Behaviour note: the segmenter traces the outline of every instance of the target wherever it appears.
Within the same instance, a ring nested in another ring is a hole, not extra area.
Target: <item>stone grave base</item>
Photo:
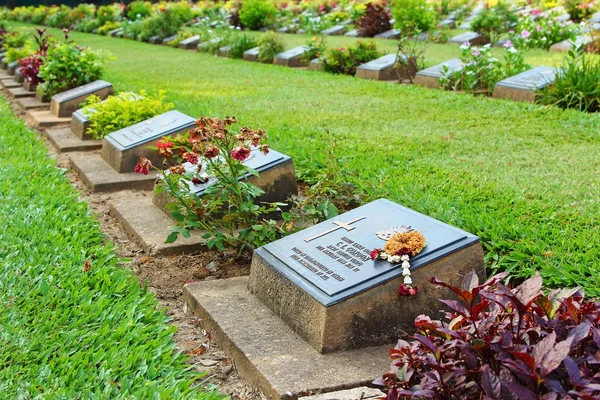
[[[70,117],[61,118],[54,115],[48,110],[39,111],[33,110],[29,110],[26,115],[27,121],[35,127],[42,128],[54,127],[58,125],[70,123],[71,119]],[[47,103],[49,107],[49,103]]]
[[[70,157],[70,163],[71,167],[79,176],[83,183],[84,182],[91,192],[111,192],[123,190],[152,190],[157,176],[156,171],[151,171],[148,175],[138,174],[132,171],[127,173],[119,173],[112,168],[99,154],[89,154]]]
[[[8,74],[5,70],[1,70],[3,71],[0,71],[0,80],[2,80],[9,79],[14,81],[14,80],[13,76]]]
[[[321,393],[353,388],[368,385],[377,377],[390,370],[388,351],[392,344],[349,351],[326,354],[320,354],[292,330],[265,305],[247,290],[248,277],[240,277],[227,279],[192,283],[184,286],[184,298],[189,310],[200,319],[203,328],[208,331],[214,330],[212,335],[220,346],[232,359],[240,375],[246,379],[250,384],[258,386],[269,399],[291,399],[316,393]]]
[[[370,399],[385,398],[385,393],[378,389],[363,386],[355,388],[337,391],[334,392],[317,394],[305,397],[301,400],[349,400]]]
[[[24,88],[19,83],[17,87],[15,87],[7,89],[7,92],[10,97],[15,99],[28,97],[35,98],[35,93],[29,91]]]
[[[46,130],[46,135],[58,152],[64,152],[83,151],[96,150],[102,148],[102,140],[82,140],[73,133],[70,128],[58,128],[56,129],[50,129]]]
[[[49,110],[50,104],[49,102],[43,102],[34,97],[35,98],[25,98],[17,99],[16,103],[18,105],[22,112],[26,112],[30,110],[39,110],[44,109]]]
[[[21,84],[11,79],[2,79],[4,80],[0,80],[0,83],[4,89],[7,89],[18,88],[22,86]]]
[[[190,238],[179,237],[176,242],[167,245],[165,241],[169,233],[169,227],[174,225],[174,221],[164,213],[152,204],[152,193],[141,193],[135,195],[135,199],[130,198],[113,200],[109,203],[109,213],[118,220],[130,237],[148,254],[158,254],[167,256],[178,254],[191,254],[206,250],[200,231],[191,231]]]
[[[536,92],[534,89],[524,88],[515,88],[503,86],[496,85],[493,92],[493,98],[500,98],[511,99],[515,101],[526,102],[532,103],[535,102],[536,96]]]
[[[414,79],[414,85],[419,86],[436,89],[440,88],[439,81],[439,77],[421,75],[417,74]]]

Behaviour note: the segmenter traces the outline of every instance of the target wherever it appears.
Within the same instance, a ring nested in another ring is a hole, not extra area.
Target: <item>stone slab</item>
[[[353,37],[358,37],[358,30],[354,29],[344,34],[344,36]]]
[[[324,35],[335,36],[344,34],[346,30],[346,26],[342,25],[336,25],[332,27],[331,27],[320,32],[320,33]]]
[[[108,36],[113,37],[117,37],[118,35],[123,33],[124,29],[122,28],[119,28],[112,30],[108,32]]]
[[[248,277],[240,277],[220,280],[190,283],[184,287],[184,298],[190,311],[199,318],[203,328],[208,331],[214,330],[212,335],[220,346],[233,360],[240,375],[252,385],[258,386],[269,399],[291,399],[315,393],[323,393],[369,385],[375,378],[389,371],[388,345],[330,354],[320,354],[289,328],[286,324],[255,297],[250,294],[247,288]]]
[[[114,199],[109,202],[109,213],[119,221],[129,236],[133,240],[148,254],[159,254],[164,256],[197,253],[206,249],[205,242],[201,237],[201,231],[190,231],[190,238],[179,237],[174,243],[165,244],[165,240],[169,234],[169,227],[173,225],[173,220],[152,204],[152,197],[151,193],[139,192],[134,199]]]
[[[26,118],[29,123],[35,127],[42,128],[46,128],[53,127],[64,124],[69,124],[72,118],[62,118],[58,117],[53,114],[48,110],[29,110],[26,114]]]
[[[392,29],[387,31],[380,34],[374,36],[375,38],[382,39],[396,39],[400,37],[401,35],[401,31],[396,29]]]
[[[75,111],[72,115],[71,124],[71,130],[75,135],[77,137],[82,140],[89,140],[93,139],[92,135],[87,133],[87,129],[90,127],[91,122],[86,115],[85,116],[81,109]]]
[[[458,29],[463,29],[470,30],[471,28],[471,22],[469,21],[465,21],[467,22],[463,22],[460,26],[459,24]]]
[[[278,28],[277,31],[279,33],[287,33],[291,30],[290,29],[289,27],[280,27],[282,28]]]
[[[151,171],[148,175],[138,174],[133,172],[125,173],[118,173],[109,165],[103,159],[100,154],[84,154],[70,157],[70,163],[71,167],[79,176],[81,180],[88,188],[92,192],[113,192],[123,190],[152,190],[157,176],[156,171]]]
[[[379,389],[372,388],[364,386],[360,387],[327,393],[316,394],[314,395],[303,397],[302,400],[353,400],[370,399],[385,398],[385,393]]]
[[[316,58],[312,60],[311,61],[309,64],[308,69],[314,71],[320,71],[322,67],[321,59],[320,58]]]
[[[580,46],[585,46],[592,42],[593,38],[590,36],[577,36],[574,41],[568,39],[554,44],[550,46],[549,51],[554,52],[566,52]]]
[[[449,29],[455,29],[456,27],[456,21],[453,19],[448,18],[441,21],[438,25],[441,28],[446,27]]]
[[[425,69],[417,72],[415,77],[414,84],[425,87],[434,88],[439,88],[439,80],[442,76],[442,73],[444,65],[448,66],[450,72],[461,70],[463,66],[461,59],[457,58],[456,59],[452,59],[445,62]]]
[[[21,71],[21,67],[18,67],[15,73],[14,80],[19,83],[23,84],[25,82],[25,78],[24,75],[22,75],[20,71]]]
[[[31,91],[35,93],[37,85],[31,81],[25,80],[23,84],[23,87],[27,90]]]
[[[102,157],[114,170],[120,173],[128,173],[133,171],[135,166],[141,157],[146,157],[155,165],[162,165],[163,158],[156,153],[158,152],[147,148],[150,146],[155,145],[163,136],[172,135],[190,130],[194,125],[195,119],[180,112],[172,110],[128,127],[111,133],[105,137],[104,144],[102,148]]]
[[[99,97],[103,100],[114,93],[113,85],[103,80],[98,80],[88,84],[54,95],[51,100],[50,109],[53,114],[59,117],[70,117],[89,96],[94,95]]]
[[[27,90],[20,85],[16,87],[6,89],[7,92],[9,96],[10,97],[14,99],[27,98],[27,97],[31,98],[35,98],[35,93]]]
[[[227,58],[229,55],[229,51],[230,53],[231,46],[222,46],[224,47],[220,47],[218,51],[218,56],[220,57]]]
[[[82,140],[75,135],[70,128],[55,128],[53,129],[47,129],[46,134],[48,138],[58,152],[88,151],[101,149],[102,145],[102,140]]]
[[[445,291],[427,282],[433,276],[459,286],[463,276],[474,269],[481,277],[485,277],[483,251],[478,237],[387,200],[380,199],[343,214],[336,220],[329,220],[268,244],[254,251],[249,281],[250,291],[286,322],[318,351],[323,353],[395,342],[402,333],[411,329],[415,318],[421,314],[437,316],[442,307],[438,300]],[[420,290],[418,295],[410,298],[399,296],[397,290],[403,279],[401,265],[381,260],[371,261],[370,250],[383,247],[386,241],[385,232],[407,230],[412,227],[424,235],[427,244],[421,253],[411,258],[410,265],[413,280]]]
[[[200,41],[200,36],[198,35],[194,35],[194,36],[187,38],[183,40],[179,43],[179,47],[180,49],[191,50],[195,50]]]
[[[13,80],[13,76],[9,75],[6,71],[0,71],[0,80]]]
[[[162,44],[166,45],[171,42],[175,40],[180,36],[176,34],[176,35],[171,36],[167,37],[162,40]]]
[[[34,97],[32,98],[25,98],[17,99],[16,102],[22,112],[26,112],[32,110],[49,110],[50,104],[49,102],[43,102]]]
[[[487,41],[484,36],[479,34],[475,32],[465,32],[465,33],[455,36],[449,39],[448,43],[454,44],[458,44],[462,45],[463,43],[468,42],[475,46],[479,46],[487,44]]]
[[[153,44],[162,44],[162,39],[158,36],[153,36],[148,39],[148,43]]]
[[[408,77],[403,69],[400,68],[396,65],[397,55],[392,53],[383,56],[377,59],[361,65],[356,69],[356,76],[360,78],[367,79],[384,81],[404,79]],[[413,77],[416,71],[411,71]]]
[[[4,80],[0,80],[0,83],[4,89],[18,88],[22,86],[21,84],[11,79],[2,79]]]
[[[556,69],[551,67],[540,66],[508,78],[498,82],[494,88],[493,97],[498,98],[508,98],[516,101],[531,102],[535,102],[537,90],[541,89],[551,84],[555,81],[556,73]]]
[[[244,52],[243,55],[243,59],[244,61],[255,62],[258,60],[258,56],[260,49],[259,47],[255,47]]]
[[[16,73],[16,71],[19,66],[18,61],[13,61],[15,62],[8,63],[7,66],[7,70],[9,74],[10,75],[14,77],[14,76]]]
[[[588,22],[593,23],[600,23],[600,12],[595,12],[589,20]]]
[[[291,67],[301,67],[306,66],[307,63],[303,60],[304,53],[308,50],[308,46],[300,46],[286,51],[275,56],[273,63],[276,65]]]

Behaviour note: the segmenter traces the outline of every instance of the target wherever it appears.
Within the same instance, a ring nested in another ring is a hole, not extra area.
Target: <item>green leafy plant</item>
[[[28,57],[35,54],[36,50],[27,43],[24,47],[16,48],[11,47],[7,49],[6,55],[4,59],[7,63],[17,61]]]
[[[587,20],[596,12],[598,8],[596,2],[592,0],[563,0],[565,10],[569,15],[572,21],[578,23],[582,21]]]
[[[393,0],[392,7],[392,13],[395,19],[395,27],[399,29],[403,35],[410,36],[414,36],[414,32],[418,30],[421,32],[429,32],[435,25],[437,17],[430,3],[422,0]]]
[[[106,63],[112,56],[107,52],[90,50],[90,48],[74,46],[72,43],[59,43],[49,48],[45,57],[43,57],[43,64],[40,68],[39,76],[45,81],[38,86],[44,98],[49,99],[55,94],[89,83],[101,78]]]
[[[46,18],[45,24],[52,27],[61,28],[70,28],[70,27],[74,21],[71,8],[65,5],[61,5],[56,12]]]
[[[108,35],[109,32],[118,28],[121,27],[121,22],[109,22],[99,27],[97,33],[101,35]]]
[[[167,239],[168,243],[175,241],[179,235],[189,238],[191,229],[201,229],[209,247],[223,250],[227,247],[237,248],[240,252],[251,250],[274,240],[283,233],[276,222],[265,217],[286,204],[255,204],[264,191],[245,180],[249,176],[257,176],[258,172],[247,167],[243,162],[249,158],[253,147],[265,153],[269,152],[268,145],[264,144],[266,133],[261,130],[254,130],[244,127],[236,131],[231,128],[238,121],[233,117],[224,119],[210,118],[202,118],[196,121],[196,127],[183,135],[163,138],[157,145],[158,152],[174,165],[160,172],[159,194],[166,193],[174,202],[168,206],[176,223]],[[190,184],[208,183],[211,176],[215,180],[206,188],[203,197],[196,196],[190,189]],[[144,157],[136,167],[135,172],[147,174],[152,166]],[[188,167],[182,164],[183,161],[188,161]]]
[[[537,48],[548,49],[553,44],[567,39],[574,40],[578,30],[577,26],[573,24],[558,20],[556,12],[547,13],[539,11],[533,12],[529,15],[525,15],[520,18],[514,31],[510,31],[510,39],[517,48]]]
[[[133,21],[140,19],[148,18],[152,13],[152,5],[150,1],[137,0],[130,3],[127,7],[126,15],[128,20]]]
[[[239,59],[243,58],[243,53],[248,50],[257,47],[258,43],[254,36],[242,33],[243,34],[233,34],[229,42],[230,49],[228,54],[229,58]]]
[[[323,71],[331,73],[338,74],[354,75],[358,66],[365,63],[381,57],[383,53],[379,51],[375,42],[358,40],[353,46],[346,48],[334,48],[327,51],[322,58]]]
[[[167,8],[161,8],[157,14],[143,20],[140,35],[141,40],[146,41],[151,37],[156,36],[162,39],[177,34],[184,22],[182,21],[180,16],[172,6]]]
[[[96,139],[101,139],[109,133],[122,129],[173,109],[173,104],[165,102],[165,91],[160,91],[156,94],[148,94],[144,89],[138,94],[127,92],[122,92],[115,96],[109,96],[106,100],[102,101],[98,96],[92,96],[88,97],[83,105],[82,113],[90,120],[90,126],[87,131]]]
[[[11,31],[6,33],[2,36],[3,40],[3,45],[5,49],[14,48],[19,48],[24,46],[28,42],[29,38],[28,34],[23,30],[19,29],[20,30]]]
[[[495,7],[491,8],[485,9],[471,21],[471,29],[485,37],[488,43],[495,43],[499,38],[517,25],[518,18],[508,5],[500,2]]]
[[[273,63],[274,57],[278,54],[284,51],[285,47],[283,38],[278,34],[274,32],[270,31],[260,36],[258,43],[260,47],[258,57],[258,61],[262,63]]]
[[[302,57],[304,62],[307,64],[312,60],[316,58],[320,58],[323,55],[327,48],[326,44],[326,40],[324,34],[319,36],[314,36],[307,42],[306,46],[306,50]]]
[[[249,29],[254,30],[258,30],[266,26],[269,22],[277,13],[277,9],[271,0],[244,0],[239,9],[239,19],[242,24]]]
[[[561,108],[571,108],[587,112],[596,112],[600,111],[600,87],[597,82],[600,82],[600,60],[592,56],[586,54],[581,46],[576,50],[569,51],[562,64],[557,70],[554,84],[547,87],[540,92],[540,103],[545,104],[554,105]]]
[[[101,26],[105,25],[106,23],[118,21],[121,15],[122,9],[120,5],[114,4],[110,4],[112,5],[100,6],[96,11],[96,17],[98,21],[98,25]]]

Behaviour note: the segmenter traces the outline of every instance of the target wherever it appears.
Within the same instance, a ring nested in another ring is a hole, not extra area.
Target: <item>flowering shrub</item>
[[[278,54],[284,51],[285,48],[283,38],[278,34],[274,32],[267,32],[260,36],[258,40],[258,44],[260,48],[258,55],[258,61],[262,63],[273,63],[274,57]]]
[[[43,64],[40,68],[39,77],[45,81],[37,87],[45,99],[49,99],[55,94],[92,82],[100,78],[104,69],[106,61],[111,57],[108,53],[100,51],[95,51],[85,47],[76,46],[71,43],[60,43],[50,47],[43,59]]]
[[[133,93],[123,92],[115,96],[110,96],[104,101],[96,96],[91,96],[87,98],[84,104],[82,112],[90,121],[90,126],[87,132],[92,135],[95,139],[101,139],[105,136],[110,133],[143,121],[173,109],[173,103],[165,103],[165,98],[164,91],[160,91],[155,95],[149,94],[143,90],[137,95]]]
[[[307,49],[303,55],[303,62],[307,63],[316,58],[320,58],[325,51],[327,47],[326,46],[326,42],[325,38],[322,34],[321,36],[315,36],[307,42],[306,47]]]
[[[596,4],[594,0],[564,0],[563,3],[566,11],[570,16],[572,21],[577,22],[577,23],[590,18],[594,14],[597,9]]]
[[[21,60],[21,59],[26,58],[34,54],[35,54],[35,50],[27,43],[25,46],[18,48],[9,47],[6,53],[4,60],[8,63]]]
[[[518,18],[514,12],[512,12],[509,6],[503,3],[499,3],[493,8],[485,9],[471,21],[471,29],[476,32],[483,35],[489,43],[495,43],[500,37],[503,34],[514,28],[518,22]]]
[[[57,11],[51,15],[46,18],[45,24],[52,27],[61,28],[70,28],[74,20],[71,8],[65,5],[61,5]]]
[[[536,20],[531,19],[529,15],[523,16],[519,21],[515,31],[511,31],[509,36],[511,40],[517,48],[537,48],[548,49],[551,45],[564,40],[570,39],[574,40],[577,32],[577,26],[569,22],[560,21],[556,19],[557,15],[554,13],[543,13],[538,11],[532,14],[538,16]]]
[[[118,21],[122,12],[122,8],[117,4],[107,5],[98,7],[96,11],[96,17],[98,21],[98,25],[101,26],[106,25],[104,24]]]
[[[299,17],[299,27],[303,30],[308,34],[317,34],[331,27],[332,23],[324,17],[307,12],[303,12]]]
[[[464,277],[461,287],[454,287],[432,278],[430,283],[450,289],[459,300],[441,300],[448,308],[443,321],[435,321],[423,314],[415,319],[416,332],[410,342],[401,339],[395,348],[391,349],[392,371],[374,382],[387,388],[387,400],[410,399],[595,399],[600,397],[600,302],[585,301],[580,290],[555,290],[546,295],[542,292],[542,278],[537,274],[513,290],[501,283],[506,274],[497,275],[481,285],[474,271]]]
[[[467,42],[461,46],[461,59],[463,63],[463,69],[450,73],[447,67],[444,67],[443,76],[440,80],[440,85],[447,90],[461,90],[473,94],[478,94],[491,95],[493,89],[497,82],[508,77],[525,71],[531,68],[524,60],[523,54],[516,49],[510,41],[505,45],[506,52],[504,62],[492,57],[489,44],[482,47],[473,47]]]
[[[268,25],[270,21],[277,13],[277,9],[271,0],[244,0],[239,10],[239,19],[242,24],[249,29],[254,30],[258,30]]]
[[[377,49],[377,44],[370,41],[358,41],[350,48],[334,48],[327,51],[322,59],[323,70],[330,73],[339,74],[354,75],[357,67],[364,63],[371,61],[380,57],[384,54]]]
[[[390,22],[390,15],[382,5],[368,3],[361,17],[356,21],[355,25],[358,31],[358,36],[363,37],[372,37],[376,35],[392,29]]]
[[[415,31],[426,32],[431,30],[431,28],[435,26],[437,16],[430,3],[420,0],[395,0],[393,3],[392,13],[396,21],[395,26],[402,31],[403,35],[409,36],[413,36]]]
[[[160,9],[157,14],[143,20],[140,34],[139,34],[141,41],[147,41],[150,37],[157,36],[163,39],[177,34],[184,22],[173,7],[169,7]]]
[[[22,30],[9,31],[11,32],[6,33],[2,36],[3,40],[3,45],[5,49],[14,48],[18,48],[22,47],[27,43],[28,39],[28,35]]]
[[[152,13],[152,5],[149,1],[137,0],[132,2],[127,6],[126,15],[128,20],[133,21],[140,19],[148,18]]]
[[[278,211],[281,204],[254,204],[263,191],[259,188],[243,179],[247,177],[259,174],[242,163],[249,158],[253,150],[268,153],[269,147],[264,142],[267,134],[262,130],[255,130],[244,127],[235,132],[231,127],[238,122],[234,117],[222,119],[203,117],[196,121],[196,127],[184,134],[173,137],[165,137],[157,145],[157,152],[166,158],[166,170],[160,172],[160,184],[157,189],[161,193],[166,192],[175,202],[168,206],[176,225],[167,239],[169,243],[175,241],[179,235],[189,237],[189,229],[202,229],[209,248],[223,249],[227,246],[244,250],[261,246],[277,238],[281,231],[276,222],[265,218],[268,214]],[[211,178],[214,183],[207,188],[203,196],[199,197],[192,193],[189,185],[207,183]],[[136,167],[135,172],[147,174],[152,166],[144,157]]]
[[[257,46],[258,43],[254,36],[243,33],[237,33],[232,35],[229,44],[230,49],[228,55],[229,58],[239,59],[243,58],[243,54],[244,52]]]
[[[571,108],[587,112],[596,112],[600,111],[600,88],[598,84],[600,81],[600,61],[594,56],[586,55],[583,47],[576,50],[569,51],[561,66],[559,67],[553,84],[544,89],[540,93],[540,102],[544,104],[554,105],[564,109]]]

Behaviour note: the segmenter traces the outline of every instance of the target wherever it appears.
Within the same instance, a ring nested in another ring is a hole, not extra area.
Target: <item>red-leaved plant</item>
[[[32,87],[36,86],[44,80],[38,76],[40,69],[44,61],[49,45],[50,35],[46,35],[45,30],[36,28],[36,34],[35,39],[38,46],[38,51],[34,54],[18,61],[21,67],[20,73],[24,76],[26,81],[30,82]]]
[[[418,331],[409,342],[402,340],[390,352],[393,371],[373,382],[387,387],[387,399],[513,399],[518,400],[549,399],[579,399],[590,400],[600,398],[600,302],[584,301],[582,292],[577,289],[553,290],[547,296],[542,291],[542,278],[537,274],[513,290],[502,284],[505,274],[496,275],[483,284],[479,283],[476,273],[472,272],[466,275],[460,287],[455,287],[432,278],[431,283],[448,288],[457,295],[458,300],[441,300],[451,311],[446,313],[444,322],[434,321],[423,315],[416,318],[415,323]]]
[[[382,5],[368,3],[364,13],[356,23],[356,25],[358,32],[358,36],[363,37],[372,37],[376,35],[392,29],[390,21],[390,15]]]

